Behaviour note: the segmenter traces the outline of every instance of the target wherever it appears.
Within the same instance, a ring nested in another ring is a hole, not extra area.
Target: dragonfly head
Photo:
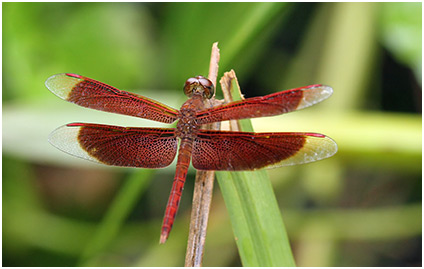
[[[187,79],[184,86],[184,92],[186,96],[191,97],[195,94],[200,94],[205,98],[211,99],[215,92],[215,91],[213,83],[208,79],[202,76],[195,76],[197,77]]]

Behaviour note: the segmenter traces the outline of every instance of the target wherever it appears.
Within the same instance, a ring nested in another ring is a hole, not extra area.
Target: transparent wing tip
[[[320,102],[328,98],[332,95],[333,91],[333,88],[329,86],[325,85],[317,85],[312,87],[304,89],[304,95],[302,99],[299,104],[297,109],[302,109],[311,106]]]
[[[82,81],[82,79],[75,76],[69,76],[69,75],[65,73],[60,73],[62,74],[56,74],[49,77],[45,82],[45,86],[53,93],[59,97],[66,100],[69,95],[71,91],[78,83]]]

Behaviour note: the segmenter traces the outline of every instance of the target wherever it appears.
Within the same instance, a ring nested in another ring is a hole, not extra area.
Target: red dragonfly
[[[214,95],[214,86],[211,81],[201,76],[190,78],[185,82],[184,91],[189,98],[182,106],[180,111],[143,96],[120,90],[98,81],[75,74],[65,73],[52,76],[46,80],[46,87],[56,95],[65,100],[84,107],[143,118],[165,123],[171,123],[178,121],[176,128],[146,128],[124,127],[87,123],[70,123],[56,129],[49,137],[49,142],[60,150],[80,158],[109,165],[128,167],[159,168],[169,166],[177,154],[178,137],[180,141],[175,175],[162,226],[160,243],[165,243],[171,230],[178,208],[189,165],[191,160],[194,168],[201,170],[223,170],[228,171],[251,170],[284,166],[312,162],[332,156],[337,152],[337,145],[330,137],[316,133],[262,133],[202,130],[201,125],[222,121],[278,115],[311,106],[331,96],[333,88],[318,84],[279,92],[260,97],[255,97],[229,103],[210,108],[205,108],[204,101]]]

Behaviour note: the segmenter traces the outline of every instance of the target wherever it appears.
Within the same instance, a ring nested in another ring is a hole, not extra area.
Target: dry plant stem
[[[218,62],[219,64],[220,55],[218,46],[218,42],[215,42],[212,47],[211,58],[210,62],[208,79],[216,86],[217,77],[218,73],[218,67],[219,69]]]
[[[198,171],[196,175],[192,210],[189,236],[188,240],[185,264],[186,267],[197,267],[202,266],[203,257],[209,213],[212,197],[214,177],[214,171]]]
[[[213,191],[214,175],[214,171],[197,171],[195,182],[193,198],[192,209],[189,234],[186,253],[185,266],[190,267],[197,267],[202,266],[203,255],[209,214]],[[217,80],[219,56],[218,42],[213,44],[212,49],[208,79],[212,81],[215,86]],[[219,129],[219,124],[214,124],[203,127],[203,129]],[[212,98],[208,105],[211,107],[221,103],[221,102]]]
[[[238,86],[238,81],[235,73],[234,70],[230,70],[229,72],[225,72],[223,76],[220,81],[220,82],[224,97],[226,103],[234,101],[232,95],[231,91],[233,90],[232,87],[232,82],[234,79]],[[229,130],[234,131],[240,131],[240,126],[238,121],[236,120],[230,120],[230,126]],[[239,95],[242,96],[242,99],[244,99],[242,95],[240,91]],[[236,88],[240,89],[240,87]]]

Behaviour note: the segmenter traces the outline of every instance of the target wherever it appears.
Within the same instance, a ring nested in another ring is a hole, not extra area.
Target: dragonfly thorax
[[[196,93],[183,104],[179,112],[178,118],[179,118],[176,129],[176,135],[180,138],[195,135],[199,129],[199,125],[196,119],[196,113],[201,110],[203,110],[204,105],[203,104],[203,97]]]

